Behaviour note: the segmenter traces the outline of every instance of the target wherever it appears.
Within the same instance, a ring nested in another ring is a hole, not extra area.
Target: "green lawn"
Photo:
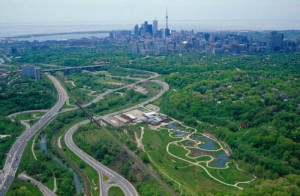
[[[109,188],[108,192],[108,196],[123,196],[124,195],[125,196],[124,192],[118,187],[112,187],[110,188]]]
[[[9,196],[17,196],[21,195],[32,196],[41,196],[43,195],[41,191],[34,185],[29,182],[21,180],[17,178],[15,178],[13,182],[6,195]]]
[[[106,146],[113,142],[112,139],[101,129],[106,129],[108,128],[104,127],[100,129],[90,125],[84,125],[74,136],[74,140],[77,145],[82,149],[99,161],[106,165],[116,172],[129,180],[137,189],[140,195],[160,195],[158,194],[168,195],[169,193],[156,181],[146,173],[144,171],[140,170],[138,165],[132,164],[134,163],[133,159],[129,156],[123,153],[119,146],[113,145],[109,147]],[[116,136],[124,132],[111,127],[109,129]],[[104,154],[102,159],[97,156],[101,156],[102,154],[99,154],[97,147],[100,148],[99,145],[97,144],[102,144],[101,147]],[[128,135],[123,134],[121,138],[128,138],[123,142],[130,140]],[[130,127],[125,127],[121,130],[125,129],[130,130]],[[126,167],[123,167],[126,163],[130,164]],[[96,149],[93,151],[91,150]],[[128,172],[124,171],[127,170]]]
[[[15,118],[16,121],[25,120],[36,118],[42,117],[45,113],[43,112],[34,112],[30,113],[25,113],[17,115]]]
[[[232,184],[243,181],[248,181],[252,179],[253,178],[252,175],[250,175],[243,171],[241,171],[237,169],[235,164],[233,163],[229,163],[229,168],[225,169],[215,169],[207,168],[205,164],[203,163],[199,163],[202,165],[206,167],[210,173],[212,175],[222,181]]]
[[[174,181],[178,182],[187,194],[199,194],[205,192],[214,192],[214,190],[234,192],[236,189],[231,187],[225,186],[217,182],[210,178],[207,174],[201,167],[193,166],[186,162],[182,161],[167,154],[166,147],[169,142],[174,141],[174,139],[170,138],[166,130],[160,131],[153,131],[146,127],[143,141],[146,151],[150,157],[157,169],[170,179],[176,184]],[[185,155],[186,151],[182,148],[180,149],[175,149],[180,153],[182,153],[178,155]]]

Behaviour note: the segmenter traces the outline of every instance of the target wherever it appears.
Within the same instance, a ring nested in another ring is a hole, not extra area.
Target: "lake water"
[[[51,40],[59,41],[66,40],[74,39],[89,38],[95,37],[97,38],[101,38],[108,37],[108,33],[72,33],[68,34],[62,34],[48,35],[38,36],[34,36],[23,38],[13,38],[14,40],[23,41],[28,41],[32,42],[36,40],[37,41],[41,42]]]
[[[44,24],[42,23],[20,23],[8,24],[0,23],[0,37],[8,37],[24,35],[39,34],[61,33],[72,32],[81,32],[100,31],[123,30],[132,30],[137,21],[125,21],[123,22],[99,22],[98,24],[92,23],[77,24],[71,23],[48,23]],[[169,24],[170,28],[177,31],[184,30],[207,31],[234,30],[281,30],[300,29],[300,20],[284,20],[286,21],[278,20],[172,20],[170,17]],[[159,20],[159,29],[164,28],[165,24],[164,20]]]

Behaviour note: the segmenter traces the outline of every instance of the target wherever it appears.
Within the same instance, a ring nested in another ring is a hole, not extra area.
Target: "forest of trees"
[[[164,79],[170,86],[170,91],[165,94],[159,103],[163,112],[199,129],[213,134],[230,145],[232,151],[231,158],[237,161],[242,168],[256,175],[261,180],[244,192],[250,194],[254,192],[262,194],[279,193],[285,191],[291,193],[299,192],[300,162],[300,53],[283,53],[229,56],[225,55],[187,54],[162,57],[153,56],[145,58],[138,55],[128,55],[123,48],[113,47],[77,48],[51,48],[29,52],[23,55],[15,63],[53,63],[59,65],[73,66],[88,65],[99,59],[110,62],[111,66],[120,66],[152,71],[162,74]],[[117,97],[95,107],[91,106],[93,111],[100,112],[114,106],[121,100]],[[129,99],[143,99],[132,92],[127,95]],[[0,102],[5,108],[9,107],[5,99],[1,98],[5,101]],[[15,104],[19,107],[23,104]]]
[[[54,104],[56,100],[56,91],[52,83],[47,79],[43,77],[42,81],[36,82],[33,79],[23,78],[18,74],[10,74],[5,78],[1,78],[0,85],[1,92],[0,95],[0,135],[7,135],[9,137],[1,138],[0,143],[0,165],[2,169],[4,163],[6,154],[17,137],[21,134],[25,127],[18,122],[11,122],[8,118],[7,120],[7,115],[17,112],[29,110],[46,109],[50,108]]]
[[[195,126],[204,131],[214,134],[220,139],[229,144],[233,152],[231,158],[236,160],[248,171],[263,179],[280,179],[273,182],[288,181],[290,175],[295,173],[299,179],[300,169],[300,83],[300,54],[271,54],[252,56],[209,56],[199,55],[183,57],[167,57],[164,62],[154,58],[148,60],[148,65],[139,60],[133,61],[132,67],[156,71],[165,75],[165,80],[170,86],[170,91],[166,93],[159,104],[163,112],[190,125]],[[292,184],[299,189],[299,181],[292,180]],[[260,186],[268,186],[264,183]]]
[[[44,76],[42,80],[36,83],[34,80],[22,77],[21,78],[19,74],[15,75],[11,74],[4,79],[0,81],[0,87],[1,91],[0,98],[0,105],[1,109],[0,112],[0,116],[5,116],[9,114],[21,111],[43,109],[47,109],[51,107],[56,101],[56,91],[52,83]]]

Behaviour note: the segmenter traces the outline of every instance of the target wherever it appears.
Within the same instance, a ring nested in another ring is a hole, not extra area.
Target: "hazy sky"
[[[130,23],[141,23],[145,20],[150,20],[157,19],[160,21],[164,20],[166,8],[168,8],[170,24],[175,23],[193,22],[211,20],[215,21],[226,20],[261,21],[270,22],[270,21],[282,26],[292,23],[290,28],[300,29],[300,0],[168,0],[76,0],[0,0],[0,23],[62,23],[83,24],[87,23],[94,24],[110,22],[115,24],[123,22]]]

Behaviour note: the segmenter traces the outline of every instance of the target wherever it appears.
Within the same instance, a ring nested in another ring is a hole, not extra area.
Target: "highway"
[[[8,154],[6,160],[5,165],[0,175],[0,196],[5,195],[15,176],[22,155],[28,142],[34,135],[57,115],[59,114],[59,111],[63,106],[68,97],[67,93],[56,78],[48,74],[48,78],[54,83],[55,87],[59,94],[57,103],[35,124],[31,128],[27,128],[23,133],[16,141],[13,145]],[[138,195],[138,194],[133,185],[124,178],[115,172],[111,170],[94,159],[90,156],[85,153],[74,144],[72,137],[78,127],[91,122],[87,120],[73,126],[65,135],[65,140],[68,147],[78,156],[94,168],[98,172],[99,176],[99,183],[102,196],[107,195],[108,188],[114,186],[118,186],[124,191],[125,195],[130,196],[134,196]],[[155,73],[152,77],[146,79],[142,79],[134,83],[115,89],[107,91],[99,95],[91,102],[82,107],[86,107],[103,99],[103,97],[113,92],[148,81],[158,77],[158,74]],[[160,85],[164,88],[159,94],[144,102],[133,107],[128,108],[124,110],[112,113],[111,115],[117,113],[124,112],[133,108],[146,104],[155,100],[161,96],[165,91],[169,89],[168,85],[162,81],[152,80]],[[104,174],[109,177],[109,180],[105,182],[102,182],[102,175]],[[71,111],[76,109],[78,107],[64,110],[64,112]],[[8,116],[11,118],[16,115],[25,112],[22,112]],[[103,117],[98,117],[97,120],[98,120]],[[111,182],[115,182],[115,184],[111,184]]]
[[[71,127],[67,132],[64,137],[67,147],[72,151],[80,158],[88,164],[98,172],[99,178],[99,186],[101,191],[100,195],[106,196],[108,191],[109,187],[113,186],[117,186],[121,188],[124,192],[126,196],[134,196],[138,195],[137,191],[131,183],[123,177],[102,164],[76,146],[73,140],[73,135],[79,127],[84,125],[90,123],[90,120],[85,120]],[[131,110],[149,103],[157,99],[163,95],[169,88],[167,83],[156,80],[153,81],[157,83],[162,86],[163,89],[155,96],[148,100],[135,106],[128,108],[115,112],[106,115],[113,115]],[[102,182],[102,176],[104,174],[110,179],[106,182]],[[95,119],[98,120],[104,117],[100,116]],[[114,181],[114,184],[109,183]],[[144,81],[148,81],[148,79]],[[110,92],[114,92],[114,90]],[[124,88],[126,87],[121,87]]]
[[[2,171],[0,175],[0,196],[5,195],[11,184],[14,178],[23,153],[28,142],[34,135],[58,114],[58,112],[63,106],[68,97],[67,93],[56,78],[50,75],[46,75],[53,83],[58,93],[58,100],[56,104],[49,110],[47,112],[39,121],[30,128],[26,129],[21,135],[15,142],[7,155],[6,161]]]

